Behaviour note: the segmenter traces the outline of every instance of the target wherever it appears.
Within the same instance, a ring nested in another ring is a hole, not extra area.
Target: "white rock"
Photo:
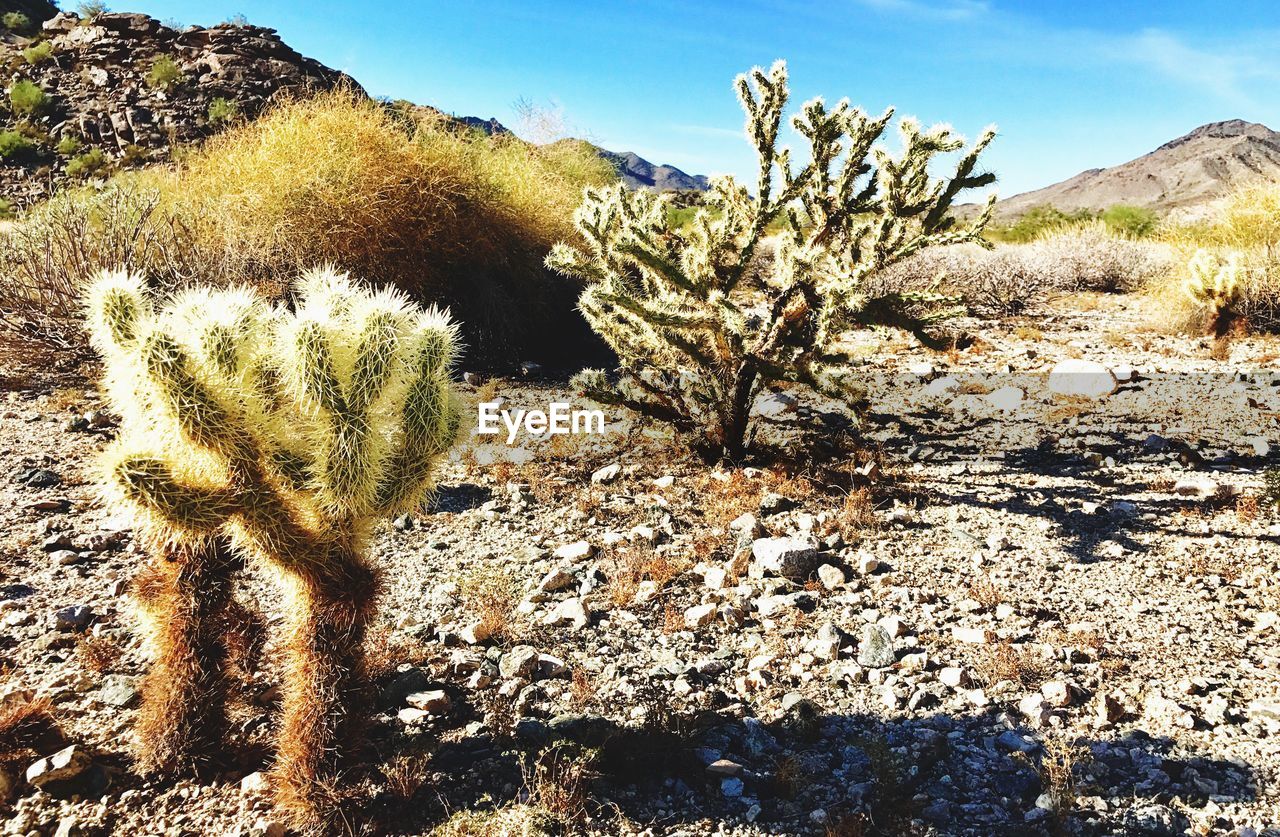
[[[1048,387],[1051,392],[1062,395],[1098,399],[1104,398],[1114,393],[1118,385],[1116,378],[1108,367],[1096,362],[1080,359],[1066,359],[1056,364],[1049,374]]]
[[[660,489],[670,488],[674,483],[676,477],[669,475],[665,475],[654,480],[653,481],[654,486]]]
[[[567,625],[578,631],[586,627],[590,620],[589,615],[581,599],[574,597],[560,602],[554,610],[543,620],[544,624],[554,626]]]
[[[716,605],[712,603],[708,603],[688,608],[684,613],[684,623],[686,627],[693,628],[700,628],[709,624],[714,620],[716,612]]]
[[[814,540],[788,537],[770,537],[756,539],[752,545],[752,554],[755,560],[764,571],[795,580],[802,580],[812,573],[817,562],[817,544]]]
[[[594,554],[594,546],[584,539],[559,546],[553,552],[554,557],[564,560],[575,561],[583,560],[590,557]]]
[[[979,628],[967,628],[958,626],[952,628],[951,634],[953,641],[961,643],[972,644],[987,644],[995,641],[997,637],[995,633],[987,629]]]
[[[1063,681],[1056,680],[1043,683],[1040,691],[1046,701],[1055,708],[1064,708],[1071,705],[1073,696],[1073,691],[1070,685]]]
[[[967,684],[968,678],[966,672],[961,667],[945,667],[939,671],[938,676],[939,681],[945,685],[954,689],[958,689]]]
[[[1017,410],[1023,403],[1025,396],[1024,390],[1014,386],[1003,386],[986,395],[986,401],[993,407],[1004,412],[1012,412]]]
[[[840,568],[833,565],[824,563],[818,567],[817,573],[819,581],[826,590],[835,590],[844,584],[846,580],[844,572]]]
[[[591,476],[591,482],[595,484],[606,484],[611,482],[617,478],[621,470],[620,464],[616,463],[612,463],[593,472]]]
[[[411,707],[422,710],[434,715],[446,714],[452,706],[452,702],[448,694],[442,690],[432,690],[430,691],[416,692],[406,696],[406,702]]]

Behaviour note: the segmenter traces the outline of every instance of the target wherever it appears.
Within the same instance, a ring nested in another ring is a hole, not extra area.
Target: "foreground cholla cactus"
[[[378,573],[364,558],[364,544],[374,519],[413,509],[431,487],[434,466],[456,436],[460,416],[448,377],[456,346],[456,330],[444,313],[419,309],[397,292],[370,292],[328,269],[306,274],[296,287],[296,310],[275,309],[250,290],[186,290],[157,311],[139,276],[105,273],[91,290],[89,308],[92,337],[105,362],[107,394],[122,419],[120,438],[104,459],[104,481],[111,498],[133,509],[156,558],[137,588],[144,610],[151,615],[157,658],[146,684],[140,721],[141,761],[148,768],[168,771],[208,755],[222,733],[226,646],[240,620],[232,599],[232,574],[244,556],[261,560],[277,572],[286,589],[289,656],[275,780],[281,804],[306,816],[315,813],[322,789],[359,733],[363,687],[363,639],[378,588]]]
[[[574,218],[587,243],[585,250],[561,243],[548,255],[548,266],[588,281],[579,306],[592,326],[616,352],[623,366],[616,386],[599,370],[587,370],[576,379],[583,390],[600,401],[624,405],[695,434],[700,448],[712,456],[741,457],[751,441],[750,408],[763,384],[797,384],[844,400],[852,394],[855,360],[840,340],[849,328],[883,324],[906,329],[927,340],[926,327],[947,314],[948,299],[932,292],[867,296],[862,290],[866,278],[928,246],[978,241],[992,203],[969,226],[958,226],[949,212],[953,199],[963,190],[990,184],[993,174],[974,174],[979,154],[995,136],[990,128],[962,155],[951,178],[933,179],[928,168],[938,155],[964,146],[946,125],[924,130],[911,118],[899,123],[905,149],[896,158],[877,145],[893,114],[891,109],[873,118],[843,100],[829,109],[820,98],[806,102],[791,124],[808,142],[811,162],[794,172],[787,151],[777,149],[777,136],[788,95],[786,65],[779,61],[767,73],[759,68],[737,79],[738,93],[747,115],[746,130],[760,161],[754,196],[728,176],[715,180],[704,207],[686,232],[672,227],[664,199],[618,186],[588,191]],[[770,255],[761,244],[774,221],[789,222]]]
[[[1239,316],[1238,308],[1242,295],[1242,289],[1239,282],[1240,268],[1238,255],[1232,254],[1224,262],[1210,251],[1202,249],[1197,251],[1188,264],[1188,276],[1183,287],[1184,293],[1194,303],[1204,308],[1206,312],[1205,331],[1220,340],[1228,335],[1232,326]]]

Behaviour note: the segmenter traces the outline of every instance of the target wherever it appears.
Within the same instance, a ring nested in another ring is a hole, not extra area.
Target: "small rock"
[[[406,701],[410,707],[435,715],[447,714],[452,706],[452,701],[448,694],[442,690],[433,690],[413,693],[406,697]]]
[[[995,641],[997,637],[994,631],[981,628],[968,628],[956,626],[952,628],[951,634],[953,641],[961,643],[972,644],[988,644]]]
[[[594,546],[585,540],[581,540],[569,543],[556,548],[553,553],[554,557],[558,559],[570,561],[580,561],[591,557],[594,553]]]
[[[701,628],[711,623],[715,618],[717,608],[715,604],[710,603],[695,606],[687,609],[684,613],[684,623],[686,627],[693,628]]]
[[[249,794],[265,794],[269,789],[269,780],[267,774],[261,771],[256,771],[243,777],[240,782],[240,788],[242,793]]]
[[[82,631],[89,626],[94,617],[93,609],[86,605],[73,605],[56,611],[54,615],[54,622],[57,629],[63,631]]]
[[[591,476],[591,482],[594,484],[606,484],[615,480],[619,475],[621,471],[621,466],[617,463],[612,463],[593,472]]]
[[[825,589],[830,590],[834,590],[842,586],[846,580],[844,572],[840,568],[828,563],[824,563],[818,567],[817,572],[818,579]]]
[[[560,602],[554,610],[543,620],[543,624],[555,626],[566,625],[576,630],[580,630],[586,627],[590,621],[590,615],[581,599],[574,597]]]
[[[1099,363],[1081,359],[1066,359],[1056,364],[1049,373],[1048,387],[1051,392],[1062,395],[1096,399],[1105,398],[1116,391],[1118,383],[1110,369]]]
[[[738,776],[743,771],[743,765],[727,759],[721,758],[714,761],[705,768],[707,774],[711,776],[728,777]]]
[[[539,652],[531,646],[525,645],[520,645],[514,647],[502,655],[499,662],[499,672],[504,679],[520,678],[525,679],[531,679],[538,665]]]
[[[47,757],[42,758],[33,763],[27,768],[26,775],[27,782],[39,788],[43,788],[53,782],[76,779],[86,772],[92,763],[90,755],[79,745],[73,744]]]
[[[865,625],[857,659],[858,664],[866,668],[882,668],[892,665],[895,659],[892,637],[882,626],[875,624]]]
[[[794,580],[804,580],[814,571],[817,561],[817,552],[816,543],[811,540],[788,537],[769,537],[756,539],[752,545],[752,555],[764,571]]]

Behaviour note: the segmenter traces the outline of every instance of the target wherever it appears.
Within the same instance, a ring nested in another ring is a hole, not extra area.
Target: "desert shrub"
[[[986,235],[993,240],[1010,243],[1024,243],[1032,241],[1052,230],[1093,219],[1093,212],[1083,209],[1066,212],[1049,205],[1040,205],[1032,207],[1009,224],[990,224],[986,230]]]
[[[216,97],[210,102],[207,113],[208,120],[211,125],[222,125],[235,119],[239,114],[239,109],[236,103],[222,97]]]
[[[19,162],[32,158],[35,154],[36,149],[34,145],[28,138],[18,131],[9,130],[0,132],[0,159],[13,162]]]
[[[572,308],[577,288],[545,270],[540,259],[555,241],[572,234],[571,215],[584,186],[606,183],[612,172],[585,144],[563,143],[540,149],[510,137],[479,137],[452,129],[445,120],[420,120],[408,130],[386,108],[349,91],[336,91],[305,100],[279,103],[253,122],[234,125],[185,158],[178,171],[151,173],[147,182],[160,193],[164,211],[178,218],[200,218],[191,246],[220,261],[232,250],[242,279],[266,288],[292,269],[327,262],[375,280],[390,282],[420,298],[447,304],[464,323],[472,361],[510,360],[542,349],[542,359],[573,356],[586,344],[583,327]]]
[[[55,147],[56,152],[60,155],[67,156],[72,156],[78,153],[83,146],[83,144],[79,138],[71,134],[64,134]]]
[[[14,205],[8,198],[0,198],[0,220],[10,220],[16,216]]]
[[[26,14],[16,11],[12,11],[3,14],[0,18],[0,23],[6,29],[20,34],[24,34],[30,31],[33,27],[32,20]]]
[[[1034,243],[1035,257],[1053,274],[1051,281],[1054,286],[1067,290],[1105,292],[1130,291],[1141,287],[1152,278],[1167,271],[1170,258],[1168,248],[1119,234],[1104,219],[1060,228],[1045,234]]]
[[[168,91],[180,84],[183,78],[182,70],[171,56],[157,56],[152,62],[145,79],[148,86],[155,89]]]
[[[1189,285],[1196,282],[1195,272],[1208,256],[1198,256],[1203,251],[1221,262],[1234,261],[1237,266],[1231,324],[1262,332],[1280,332],[1280,185],[1259,184],[1241,189],[1215,205],[1206,218],[1194,222],[1164,225],[1161,236],[1174,255],[1170,271],[1147,282],[1147,289],[1156,302],[1158,324],[1176,331],[1203,334],[1208,324],[1206,302],[1187,292]]]
[[[43,113],[48,106],[48,100],[43,90],[30,80],[22,79],[14,82],[9,89],[9,96],[11,108],[15,116],[34,117]]]
[[[22,53],[24,60],[31,65],[35,65],[52,58],[53,52],[53,48],[51,42],[47,41],[43,41],[24,49]]]
[[[108,6],[100,0],[83,0],[77,5],[76,10],[80,18],[90,21],[102,14],[109,12]]]
[[[247,16],[242,13],[237,13],[228,17],[224,22],[225,25],[242,28],[250,25]]]
[[[1159,217],[1155,211],[1145,207],[1118,204],[1110,207],[1097,216],[1112,232],[1118,235],[1134,238],[1144,238],[1153,234],[1158,229]]]
[[[970,245],[925,250],[873,279],[874,293],[937,290],[960,297],[970,311],[981,316],[1000,317],[1022,314],[1034,310],[1054,293],[1086,290],[1104,292],[1125,291],[1138,288],[1167,271],[1172,254],[1166,245],[1135,240],[1113,234],[1101,220],[1056,228],[1029,243],[1001,245],[991,250]]]
[[[788,95],[786,65],[779,61],[767,72],[758,68],[737,78],[737,87],[760,168],[754,196],[730,177],[716,178],[691,231],[670,228],[666,200],[644,191],[631,192],[620,185],[588,191],[574,218],[588,246],[556,245],[547,264],[589,283],[578,303],[586,319],[619,356],[621,377],[615,385],[603,371],[587,369],[575,378],[576,386],[601,402],[621,405],[670,424],[690,435],[694,447],[708,457],[738,459],[752,446],[752,404],[764,385],[784,383],[848,401],[857,381],[857,360],[844,337],[850,329],[882,324],[909,329],[928,343],[927,319],[907,309],[914,303],[945,302],[933,295],[867,297],[865,279],[924,247],[978,240],[990,208],[972,226],[958,226],[949,212],[952,199],[963,190],[992,183],[993,175],[975,173],[978,155],[995,135],[988,130],[959,160],[951,177],[934,180],[928,168],[940,154],[960,150],[964,143],[943,125],[924,131],[913,119],[900,122],[903,150],[896,158],[877,145],[889,124],[893,110],[873,118],[842,100],[829,110],[820,98],[808,101],[791,124],[808,141],[810,164],[796,170],[776,141]],[[752,270],[768,223],[783,215],[792,219],[761,273]]]
[[[72,178],[88,178],[103,171],[107,166],[109,161],[104,151],[100,148],[94,147],[83,153],[78,155],[69,161],[65,169],[66,174]]]
[[[63,191],[53,198],[30,209],[16,224],[0,233],[0,274],[6,277],[0,285],[0,323],[44,337],[50,343],[62,347],[81,345],[83,336],[79,326],[80,298],[87,281],[101,269],[118,269],[130,266],[145,270],[160,287],[175,288],[194,276],[217,277],[221,261],[192,251],[188,245],[190,237],[184,226],[157,213],[158,196],[121,180],[101,190],[86,187]]]

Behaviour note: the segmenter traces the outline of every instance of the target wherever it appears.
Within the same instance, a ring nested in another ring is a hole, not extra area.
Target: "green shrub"
[[[4,29],[20,34],[24,34],[32,30],[33,26],[32,20],[24,13],[13,11],[4,14],[0,19],[0,24],[2,24]]]
[[[952,245],[980,240],[992,203],[969,225],[958,226],[949,209],[957,194],[993,183],[993,174],[975,172],[979,155],[995,136],[990,128],[960,156],[949,175],[933,177],[939,155],[961,151],[965,143],[945,126],[924,129],[912,118],[899,122],[903,149],[895,155],[880,145],[894,111],[873,117],[841,100],[829,109],[821,98],[808,101],[790,124],[809,143],[804,158],[819,162],[797,168],[776,142],[789,95],[785,63],[779,61],[767,72],[759,68],[738,77],[736,85],[759,166],[753,192],[730,177],[716,178],[689,232],[668,227],[666,199],[617,185],[588,191],[574,218],[587,247],[560,243],[547,256],[547,265],[587,283],[578,306],[592,327],[616,352],[621,366],[616,383],[600,370],[586,369],[573,380],[577,389],[603,403],[618,405],[674,426],[707,458],[741,461],[760,425],[751,408],[765,388],[805,390],[847,403],[855,401],[859,385],[857,349],[846,339],[852,330],[885,326],[905,329],[930,346],[941,346],[927,327],[952,313],[949,299],[930,293],[868,295],[867,280],[930,245]],[[787,229],[772,246],[761,243],[772,220],[788,217]]]
[[[56,152],[60,155],[65,156],[72,156],[78,153],[83,146],[83,144],[79,138],[71,134],[64,134],[55,147]]]
[[[1010,243],[1026,243],[1041,237],[1046,232],[1090,220],[1095,216],[1090,210],[1083,209],[1065,212],[1049,205],[1040,205],[1031,208],[1010,224],[989,226],[986,231],[987,237],[993,240]]]
[[[75,157],[67,165],[65,171],[68,176],[74,178],[86,178],[98,173],[105,169],[108,163],[108,158],[102,149],[95,147],[86,152]]]
[[[14,218],[16,214],[14,204],[6,198],[0,197],[0,220],[10,220]]]
[[[166,56],[159,56],[154,59],[146,76],[146,84],[153,89],[168,91],[179,85],[184,78],[180,68],[173,58]]]
[[[14,82],[9,91],[10,106],[15,115],[23,117],[34,117],[43,113],[48,108],[48,99],[42,88],[29,80],[23,79]]]
[[[35,146],[28,138],[17,131],[10,130],[0,132],[0,159],[12,162],[19,162],[30,159],[35,154]]]
[[[210,102],[208,110],[208,120],[211,125],[221,125],[232,121],[239,116],[238,104],[223,97],[217,97]]]
[[[1149,208],[1118,204],[1110,207],[1100,214],[1100,218],[1112,232],[1134,238],[1142,238],[1147,237],[1154,233],[1159,223],[1159,218],[1155,211]]]
[[[109,11],[108,6],[100,0],[84,0],[77,5],[77,12],[80,17],[85,20],[92,20],[98,16]]]
[[[31,65],[35,65],[52,58],[53,50],[51,42],[47,41],[42,41],[34,45],[23,50],[22,54],[26,62]]]

